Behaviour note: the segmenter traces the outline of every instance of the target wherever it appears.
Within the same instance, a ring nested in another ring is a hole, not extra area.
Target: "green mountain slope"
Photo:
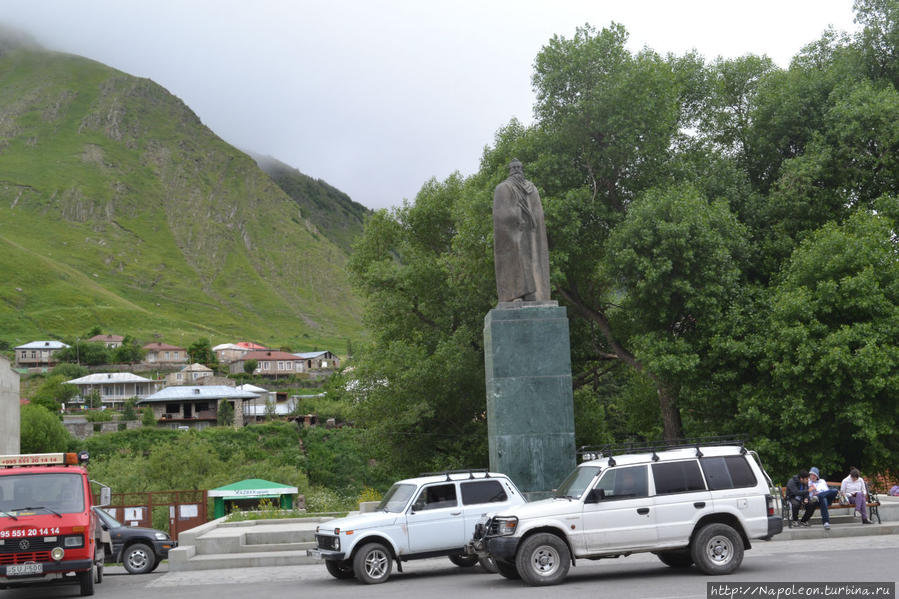
[[[267,173],[279,187],[297,203],[304,217],[328,238],[349,253],[353,241],[362,233],[364,221],[370,211],[362,205],[352,200],[349,196],[320,179],[315,179],[269,156],[262,156],[250,153],[261,169]]]
[[[216,137],[183,102],[150,80],[136,78],[84,58],[21,47],[14,48],[0,43],[0,338],[13,344],[51,336],[74,336],[98,324],[106,331],[187,344],[202,335],[217,343],[244,337],[298,348],[328,345],[341,352],[345,338],[361,335],[359,302],[350,289],[343,269],[347,253],[318,233],[294,202],[246,155]]]

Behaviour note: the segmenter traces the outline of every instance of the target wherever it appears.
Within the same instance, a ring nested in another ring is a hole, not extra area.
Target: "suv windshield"
[[[578,499],[585,491],[590,483],[600,471],[600,467],[596,466],[590,466],[588,467],[578,467],[566,478],[556,491],[554,496],[558,498],[565,498]]]
[[[0,511],[16,515],[23,511],[43,510],[58,514],[83,512],[85,508],[82,478],[80,474],[54,473],[50,474],[28,474],[0,476]]]
[[[409,500],[416,489],[416,485],[406,484],[394,484],[387,492],[375,510],[382,510],[386,512],[401,512]]]
[[[112,529],[119,528],[124,526],[104,510],[98,507],[93,507],[94,511],[107,527],[107,528]]]

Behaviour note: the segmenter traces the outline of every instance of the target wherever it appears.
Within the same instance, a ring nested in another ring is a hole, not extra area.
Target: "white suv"
[[[329,574],[339,579],[355,577],[362,582],[371,584],[384,582],[389,578],[394,560],[398,570],[402,571],[401,561],[445,555],[457,566],[470,567],[481,561],[483,567],[493,570],[491,559],[466,554],[465,545],[472,537],[476,523],[488,512],[515,510],[527,501],[508,477],[502,474],[467,470],[424,475],[395,483],[388,491],[374,512],[329,521],[316,528],[316,549],[307,550],[308,555],[323,559]]]
[[[513,510],[498,511],[479,522],[467,552],[472,555],[493,557],[499,573],[508,578],[520,578],[529,585],[549,585],[561,582],[576,558],[595,559],[624,556],[637,552],[654,552],[668,567],[687,568],[694,564],[705,574],[728,574],[739,566],[751,539],[768,539],[782,531],[782,519],[775,513],[771,482],[756,453],[734,445],[728,446],[700,446],[593,459],[580,464],[563,482],[552,498],[533,502]]]

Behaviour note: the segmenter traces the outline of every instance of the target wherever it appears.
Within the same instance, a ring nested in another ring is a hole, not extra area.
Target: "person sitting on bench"
[[[811,501],[816,501],[821,511],[823,526],[826,530],[830,530],[829,513],[829,505],[838,494],[838,490],[829,488],[825,481],[820,476],[819,469],[812,466],[809,470],[809,494]]]
[[[872,523],[867,514],[867,492],[866,485],[857,468],[852,467],[848,476],[842,480],[840,491],[847,499],[850,503],[855,505],[855,511],[861,516],[863,524],[870,524]]]
[[[791,519],[793,523],[797,522],[799,509],[804,506],[805,510],[802,519],[797,523],[801,526],[808,526],[808,522],[815,510],[815,503],[809,500],[809,487],[808,483],[809,475],[808,471],[802,470],[788,481],[786,487],[786,495],[791,507]]]

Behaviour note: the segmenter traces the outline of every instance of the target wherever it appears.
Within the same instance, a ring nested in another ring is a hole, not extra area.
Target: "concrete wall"
[[[0,454],[20,454],[20,413],[19,374],[12,370],[11,363],[4,357],[0,356]]]
[[[113,421],[109,422],[97,423],[100,430],[95,430],[95,423],[85,422],[65,422],[64,425],[71,435],[80,440],[85,439],[95,434],[115,432],[119,430],[119,422]],[[139,429],[142,425],[139,419],[134,421],[126,421],[126,430]]]

